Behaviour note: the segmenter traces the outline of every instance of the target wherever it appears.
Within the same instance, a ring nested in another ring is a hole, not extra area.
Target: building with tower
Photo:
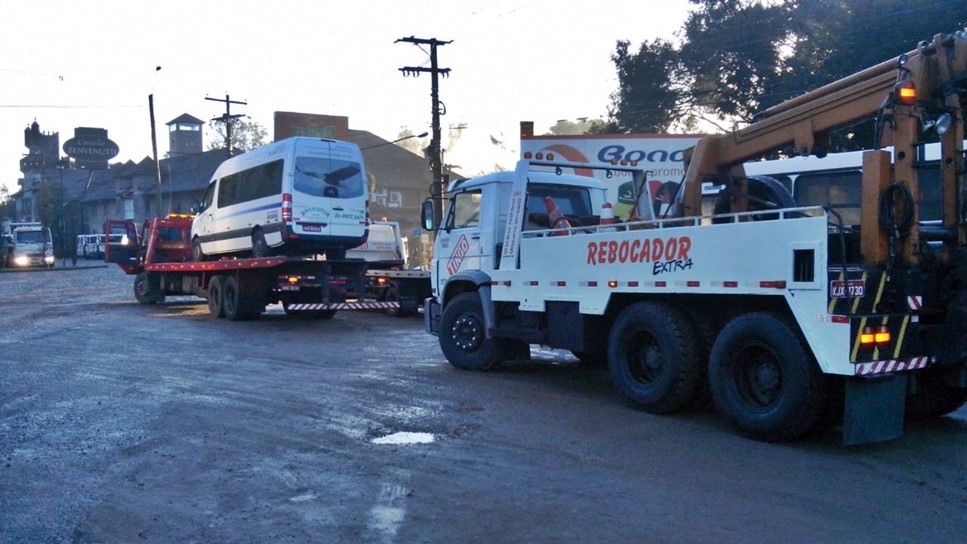
[[[167,123],[169,134],[169,152],[168,156],[172,158],[180,156],[200,153],[203,151],[202,132],[202,128],[204,122],[186,113]]]

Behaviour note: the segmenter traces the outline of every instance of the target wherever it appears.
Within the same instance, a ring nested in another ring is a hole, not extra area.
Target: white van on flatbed
[[[279,141],[228,159],[216,169],[203,201],[199,203],[191,231],[194,260],[205,260],[212,256],[253,256],[325,254],[329,259],[343,259],[347,250],[363,244],[367,238],[368,191],[363,160],[358,146],[352,143],[325,139],[295,137]]]

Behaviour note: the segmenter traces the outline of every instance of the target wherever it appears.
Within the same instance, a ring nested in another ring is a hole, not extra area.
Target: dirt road
[[[843,448],[833,434],[794,444],[770,445],[739,438],[714,412],[661,417],[633,410],[612,389],[605,370],[585,367],[563,353],[534,349],[532,362],[513,364],[492,373],[461,372],[448,365],[418,319],[400,319],[373,313],[340,313],[330,320],[290,319],[278,308],[253,323],[210,319],[205,306],[191,299],[150,307],[135,303],[130,278],[113,268],[0,273],[0,543],[81,543],[526,542],[775,543],[779,542],[952,543],[967,542],[967,409],[930,424],[909,427],[901,440],[869,447]]]

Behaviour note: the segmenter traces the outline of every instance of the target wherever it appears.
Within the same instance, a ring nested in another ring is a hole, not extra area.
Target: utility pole
[[[430,145],[427,152],[433,179],[429,196],[434,197],[434,205],[436,220],[439,221],[442,216],[442,196],[445,190],[442,172],[440,115],[446,115],[446,107],[439,99],[439,75],[449,76],[450,68],[438,68],[437,47],[451,43],[452,41],[442,41],[435,38],[425,39],[417,38],[411,37],[397,39],[396,43],[402,42],[430,46],[430,68],[422,67],[405,67],[398,69],[406,76],[419,76],[420,73],[427,72],[431,73],[431,93],[432,135]]]
[[[232,126],[233,121],[244,116],[240,114],[232,115],[230,111],[231,104],[246,105],[248,104],[246,102],[238,101],[232,101],[227,93],[224,99],[220,99],[208,97],[204,98],[207,100],[225,103],[225,112],[222,116],[211,119],[214,121],[225,123],[226,131],[226,152],[228,157],[232,157],[232,146],[231,142]]]
[[[155,118],[153,94],[148,95],[152,147],[154,163],[154,171],[157,193],[157,203],[158,209],[154,215],[158,217],[162,217],[163,201],[163,195],[161,185],[161,177],[160,164],[158,156]]]

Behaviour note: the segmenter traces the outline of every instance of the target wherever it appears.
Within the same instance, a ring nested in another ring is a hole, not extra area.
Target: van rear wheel
[[[267,244],[264,234],[261,228],[256,227],[252,233],[252,256],[258,258],[268,257],[273,256],[274,252],[272,248]]]

